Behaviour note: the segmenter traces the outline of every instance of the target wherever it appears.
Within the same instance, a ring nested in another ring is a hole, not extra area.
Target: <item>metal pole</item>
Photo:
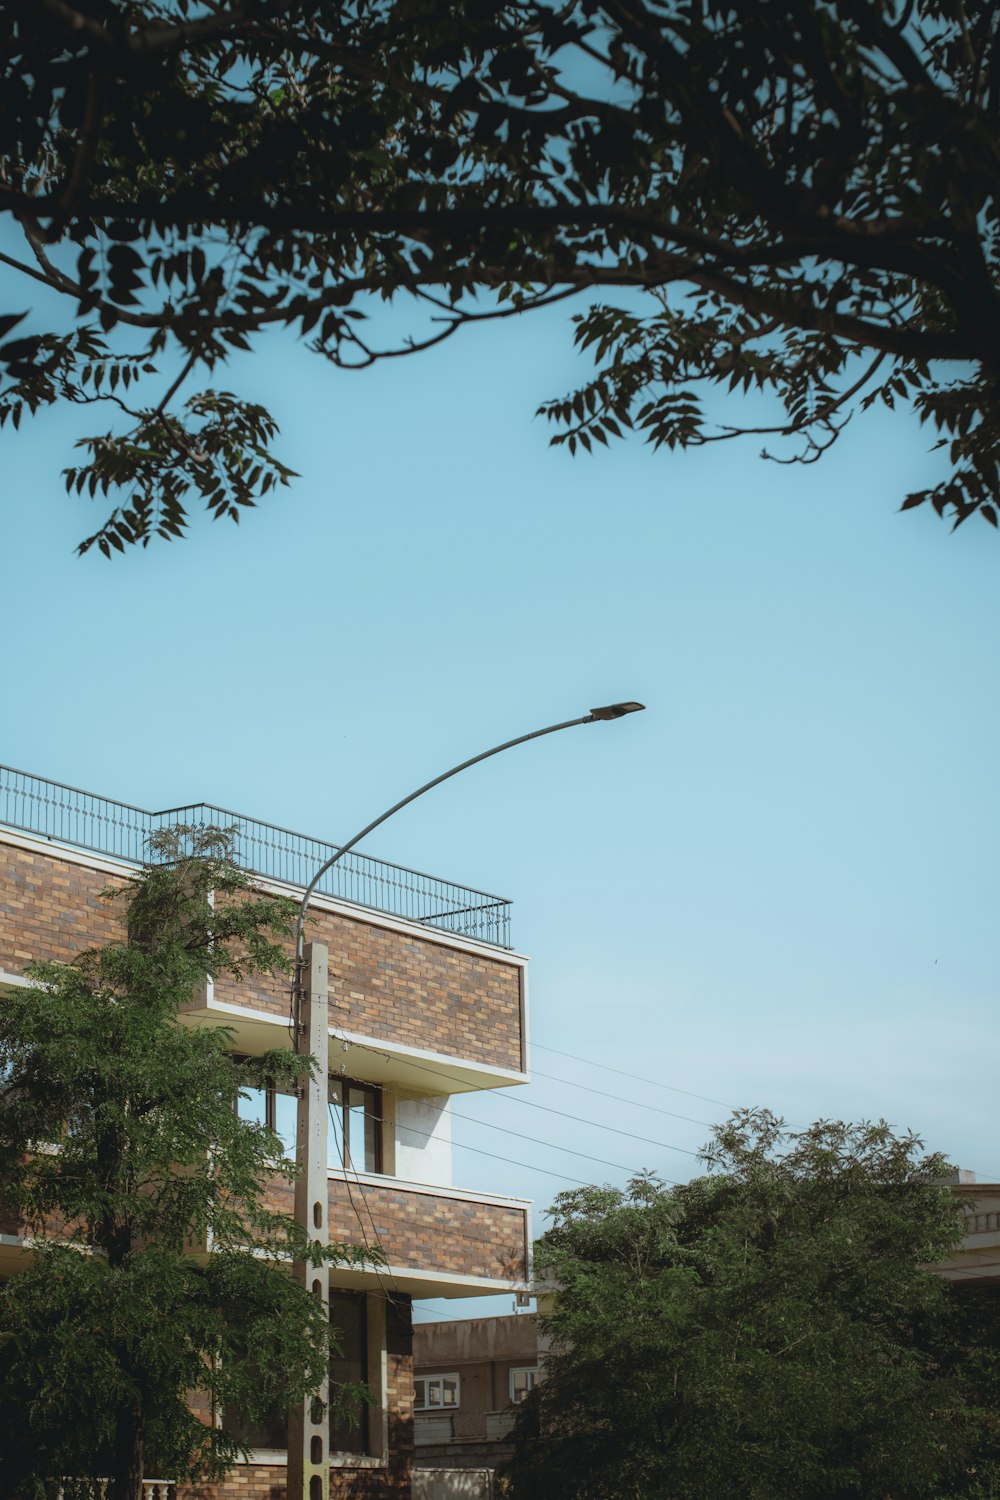
[[[308,978],[305,983],[304,927],[309,900],[322,876],[374,829],[429,790],[479,762],[531,740],[581,724],[616,719],[643,709],[642,704],[627,702],[591,710],[587,715],[540,729],[505,742],[468,759],[427,782],[372,821],[321,865],[305,890],[299,908],[296,929],[293,1011],[295,1051],[312,1054],[319,1065],[299,1096],[297,1134],[298,1177],[295,1194],[295,1219],[312,1239],[328,1244],[328,1214],[326,1190],[327,1157],[326,1144],[328,1073],[328,982],[326,945],[318,942],[309,944]],[[287,1500],[329,1500],[329,1451],[327,1418],[323,1407],[314,1407],[308,1399],[289,1421]],[[293,1271],[328,1304],[330,1275],[325,1265],[321,1273],[297,1261]],[[326,1387],[317,1395],[326,1403]],[[319,1424],[311,1419],[322,1411]]]
[[[306,950],[305,982],[302,988],[302,1006],[308,1049],[318,1065],[303,1085],[297,1112],[296,1160],[298,1171],[294,1191],[294,1217],[313,1243],[323,1247],[329,1244],[329,1213],[327,1167],[328,1057],[328,949],[325,943],[312,942]],[[324,1379],[319,1389],[307,1396],[289,1416],[287,1494],[305,1500],[329,1500],[330,1474],[328,1380]],[[329,1310],[329,1262],[314,1265],[296,1260],[292,1274]]]

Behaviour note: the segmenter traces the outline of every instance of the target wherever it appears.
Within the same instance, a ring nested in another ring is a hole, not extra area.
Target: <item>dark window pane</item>
[[[252,1449],[263,1449],[285,1451],[287,1446],[287,1417],[276,1410],[266,1413],[262,1418],[254,1420],[227,1413],[224,1425],[229,1432]]]
[[[337,1385],[364,1383],[368,1379],[366,1310],[364,1294],[331,1292],[329,1301],[330,1317],[341,1352],[331,1358],[330,1370],[331,1396],[330,1429],[330,1446],[332,1452],[344,1452],[364,1455],[369,1453],[369,1408],[366,1403],[352,1416],[334,1409]]]
[[[252,1449],[264,1449],[284,1451],[287,1446],[287,1415],[276,1408],[270,1409],[259,1417],[251,1418],[239,1410],[227,1407],[222,1421],[225,1430]],[[257,1366],[250,1362],[251,1371],[256,1370]]]

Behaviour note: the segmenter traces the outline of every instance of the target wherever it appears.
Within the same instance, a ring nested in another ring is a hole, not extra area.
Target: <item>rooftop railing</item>
[[[232,832],[234,860],[245,870],[289,885],[305,887],[317,869],[335,853],[337,846],[203,802],[152,812],[6,767],[0,767],[0,825],[141,865],[150,858],[149,836],[163,829],[181,825],[224,828]],[[352,852],[325,874],[317,889],[319,894],[504,948],[510,947],[510,901],[362,854]]]

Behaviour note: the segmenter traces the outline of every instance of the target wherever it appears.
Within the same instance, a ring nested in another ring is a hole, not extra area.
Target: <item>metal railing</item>
[[[233,858],[246,871],[302,888],[338,846],[205,803],[152,812],[10,768],[0,766],[0,824],[139,865],[150,859],[149,837],[161,830],[177,826],[218,827],[231,832]],[[510,947],[510,901],[369,856],[350,852],[325,875],[317,888],[320,894],[504,948]]]

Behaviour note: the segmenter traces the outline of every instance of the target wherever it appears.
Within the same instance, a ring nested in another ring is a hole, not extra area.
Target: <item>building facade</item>
[[[419,1469],[480,1468],[497,1469],[512,1453],[510,1437],[517,1406],[534,1387],[540,1373],[539,1327],[536,1313],[522,1313],[517,1315],[420,1323],[414,1328],[413,1355],[416,1462]]]
[[[977,1183],[975,1172],[959,1169],[950,1183],[963,1211],[965,1231],[962,1241],[948,1257],[933,1269],[958,1287],[973,1286],[1000,1288],[1000,1182]]]
[[[307,936],[328,955],[328,986],[321,1026],[329,1047],[329,1128],[323,1173],[330,1240],[381,1248],[385,1265],[330,1271],[331,1314],[342,1331],[343,1355],[331,1378],[366,1381],[376,1402],[355,1427],[334,1424],[328,1436],[331,1497],[410,1497],[413,1442],[412,1300],[525,1291],[529,1284],[530,1227],[527,1202],[454,1186],[449,1106],[453,1094],[522,1084],[528,1080],[525,961],[507,947],[507,902],[362,857],[351,856],[311,898]],[[0,768],[0,992],[25,984],[24,969],[33,960],[71,961],[80,951],[122,936],[114,912],[99,898],[102,890],[135,873],[148,833],[171,822],[236,826],[238,856],[262,890],[296,897],[333,848],[207,806],[151,814]],[[208,983],[178,1017],[178,1025],[231,1027],[238,1051],[251,1056],[288,1043],[289,989],[287,978]],[[265,1422],[245,1431],[254,1459],[209,1493],[214,1500],[285,1500],[287,1459],[283,1425]],[[296,1099],[268,1089],[241,1101],[240,1109],[273,1125],[294,1155]],[[32,1254],[18,1226],[0,1207],[0,1277],[16,1274]],[[290,1212],[293,1186],[275,1181],[271,1201]]]

